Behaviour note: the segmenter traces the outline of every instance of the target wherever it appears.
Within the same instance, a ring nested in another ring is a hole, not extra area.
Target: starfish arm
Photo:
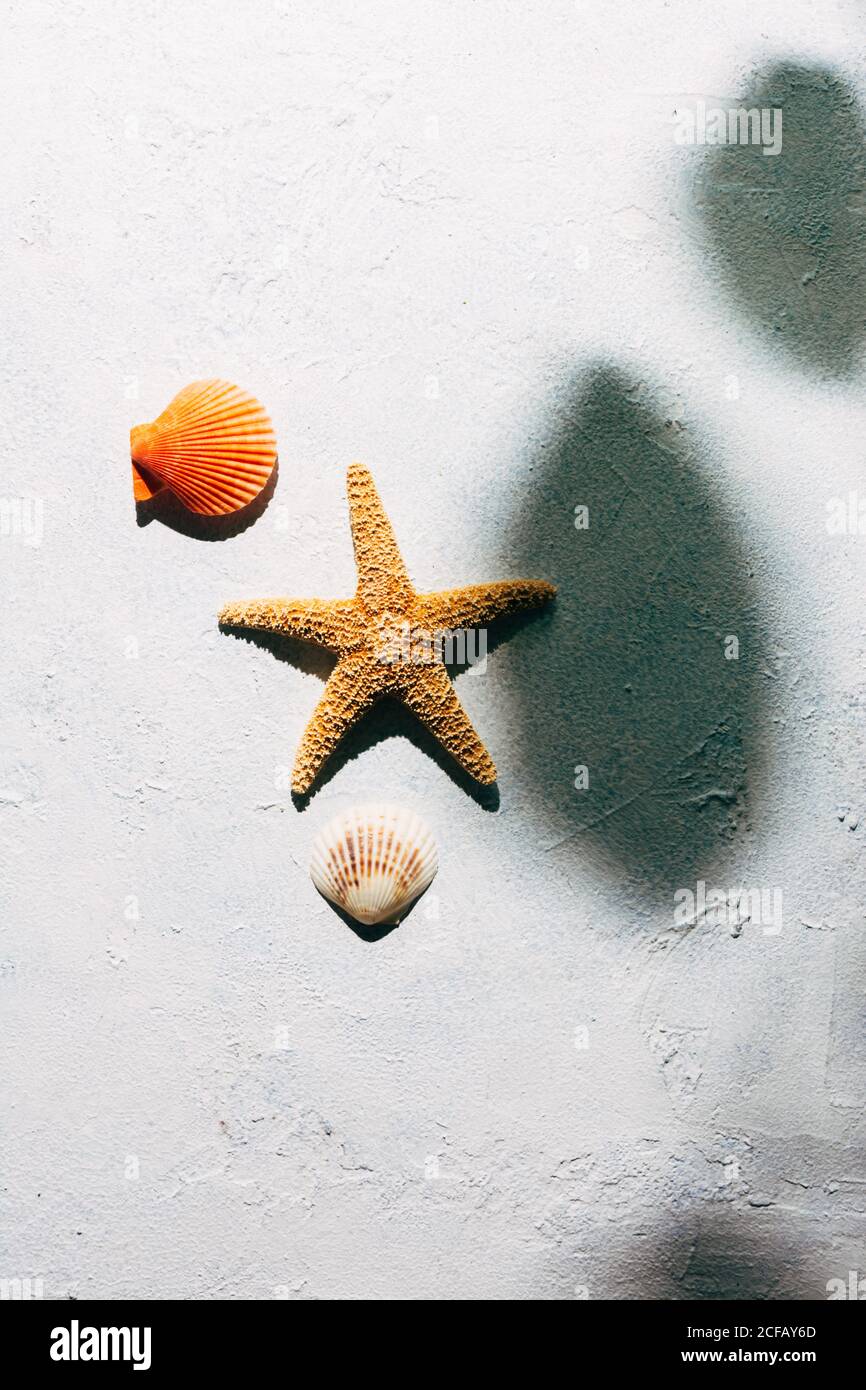
[[[418,596],[416,608],[418,625],[431,633],[482,627],[501,617],[545,604],[556,595],[556,587],[544,581],[519,579],[472,585]]]
[[[463,708],[444,667],[439,661],[430,664],[408,666],[401,675],[397,692],[398,696],[436,738],[443,747],[470,776],[484,785],[492,785],[496,780],[496,767]]]
[[[338,662],[308,723],[297,751],[292,777],[292,790],[297,794],[305,794],[345,734],[371,706],[382,693],[383,681],[380,673],[367,656],[347,657]]]
[[[389,611],[402,612],[412,600],[414,594],[391,524],[385,512],[369,470],[358,462],[349,467],[347,482],[351,524],[358,577],[357,597],[369,612],[375,615]]]
[[[358,625],[354,600],[332,601],[313,599],[290,599],[276,598],[226,605],[219,614],[219,625],[267,631],[309,642],[336,652],[349,645]]]

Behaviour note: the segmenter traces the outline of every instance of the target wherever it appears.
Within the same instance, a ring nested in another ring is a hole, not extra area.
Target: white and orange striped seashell
[[[130,436],[135,501],[147,500],[166,487],[191,511],[209,517],[235,512],[252,502],[269,480],[277,458],[276,441],[271,421],[261,404],[253,396],[226,381],[211,379],[194,382],[182,390],[154,422],[132,428]]]
[[[411,905],[431,883],[438,869],[437,847],[430,829],[417,814],[393,804],[362,804],[338,815],[321,830],[314,843],[310,871],[314,885],[328,900],[364,925],[395,924],[401,920]]]

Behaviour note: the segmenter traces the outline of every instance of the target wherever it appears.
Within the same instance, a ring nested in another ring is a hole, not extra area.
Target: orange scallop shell
[[[182,390],[154,422],[132,428],[130,436],[135,501],[144,501],[167,487],[194,513],[211,516],[229,514],[249,504],[268,482],[277,458],[276,441],[271,421],[261,404],[246,392],[228,382],[215,379],[194,382]]]

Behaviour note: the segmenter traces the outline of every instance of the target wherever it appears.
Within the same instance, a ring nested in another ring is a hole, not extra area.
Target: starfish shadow
[[[291,665],[305,673],[317,676],[325,683],[336,665],[336,656],[325,649],[295,638],[267,631],[248,628],[220,622],[219,627],[221,632],[246,641],[257,647],[268,651],[279,660]]]
[[[137,526],[144,528],[157,520],[171,529],[190,538],[208,542],[228,540],[245,531],[259,519],[267,508],[276,488],[278,473],[278,462],[276,462],[267,483],[254,499],[244,507],[227,515],[217,516],[203,516],[189,511],[169,489],[165,488],[148,501],[136,503]]]
[[[422,724],[398,701],[384,696],[358,724],[348,732],[306,794],[291,794],[297,810],[304,810],[318,793],[349,763],[391,737],[402,737],[412,743],[443,771],[455,784],[485,810],[493,812],[498,809],[500,798],[498,785],[485,786],[478,783],[456,763]]]
[[[498,785],[485,786],[477,782],[459,766],[409,710],[397,700],[384,696],[346,735],[329,759],[308,792],[301,794],[292,793],[292,800],[297,810],[305,810],[319,791],[352,761],[390,737],[403,737],[410,741],[434,763],[464,792],[486,811],[494,812],[499,809],[500,797]],[[336,665],[336,657],[323,649],[291,637],[227,624],[220,624],[220,631],[250,642],[300,670],[326,681]],[[498,619],[488,630],[487,655],[540,617],[539,612],[529,611]],[[450,676],[459,675],[468,668],[469,662],[447,664]]]

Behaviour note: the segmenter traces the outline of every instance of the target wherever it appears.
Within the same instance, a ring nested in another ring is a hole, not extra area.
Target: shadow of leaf
[[[557,603],[523,634],[523,675],[512,687],[516,769],[558,859],[583,870],[593,864],[625,881],[636,901],[664,896],[695,881],[745,828],[750,776],[761,763],[763,709],[759,672],[764,646],[751,573],[736,527],[686,431],[655,408],[646,387],[603,365],[570,387],[534,463],[531,488],[512,524],[511,553],[523,573],[543,573],[560,587]],[[589,529],[575,529],[577,505],[589,507]],[[589,787],[576,790],[583,766]]]
[[[596,1298],[639,1300],[738,1302],[745,1305],[756,1302],[826,1298],[826,1275],[809,1218],[780,1225],[778,1210],[745,1210],[722,1201],[719,1192],[712,1193],[703,1213],[687,1206],[666,1207],[664,1194],[650,1187],[657,1199],[651,1209],[637,1199],[611,1235],[609,1219],[569,1236],[565,1220],[560,1233],[556,1267],[566,1298],[588,1278],[586,1249],[598,1245],[597,1258],[605,1273],[591,1293]],[[572,1242],[581,1248],[581,1255],[562,1254]]]
[[[827,377],[846,377],[856,369],[866,326],[866,128],[856,97],[842,76],[828,68],[782,63],[759,75],[737,106],[782,111],[782,152],[766,156],[760,145],[731,144],[710,149],[693,174],[692,196],[704,223],[709,260],[744,314],[778,348],[782,348],[802,366]]]

